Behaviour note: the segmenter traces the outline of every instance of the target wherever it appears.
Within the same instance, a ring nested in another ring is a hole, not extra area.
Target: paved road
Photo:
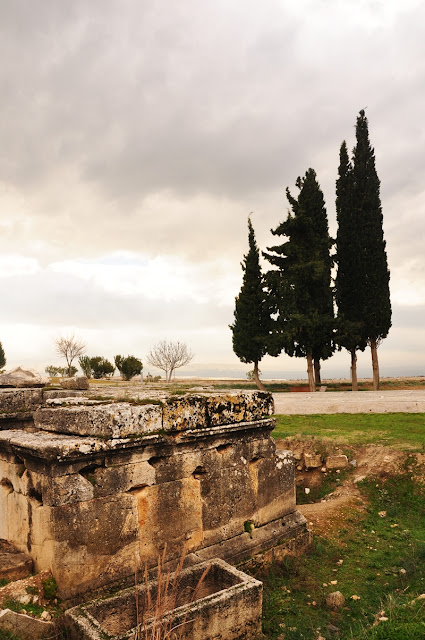
[[[378,413],[401,412],[412,413],[425,412],[425,390],[401,390],[397,391],[367,391],[353,392],[349,391],[339,392],[331,391],[311,393],[301,392],[273,393],[276,414],[304,414],[327,413]]]

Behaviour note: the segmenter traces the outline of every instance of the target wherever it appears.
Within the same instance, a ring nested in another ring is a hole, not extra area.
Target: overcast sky
[[[425,252],[425,124],[425,3],[419,0],[272,0],[262,3],[252,0],[104,0],[90,3],[80,0],[5,0],[0,3],[0,297],[1,303],[0,336],[10,368],[23,364],[40,369],[60,362],[54,351],[54,336],[74,334],[86,341],[88,355],[136,354],[144,360],[151,346],[161,338],[184,340],[196,354],[193,365],[180,373],[202,372],[214,375],[250,369],[233,355],[229,325],[242,278],[240,263],[247,248],[247,218],[250,213],[261,249],[274,242],[269,231],[287,216],[286,187],[294,189],[295,178],[313,166],[325,195],[331,234],[336,234],[335,189],[340,144],[344,138],[351,150],[355,143],[355,124],[358,111],[365,107],[381,188],[391,285],[394,325],[379,350],[381,374],[425,374]],[[305,361],[282,356],[265,359],[259,368],[271,375],[304,377]],[[349,354],[342,351],[324,364],[324,375],[349,375]],[[359,375],[371,376],[370,354],[360,357]]]

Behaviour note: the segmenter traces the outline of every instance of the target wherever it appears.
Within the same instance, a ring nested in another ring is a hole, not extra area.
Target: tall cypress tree
[[[269,247],[265,257],[278,269],[268,273],[267,278],[273,299],[281,293],[283,297],[280,309],[275,301],[273,311],[279,313],[272,335],[277,336],[273,345],[276,351],[283,349],[290,355],[307,358],[307,368],[310,390],[315,391],[313,361],[328,358],[334,352],[333,339],[334,316],[330,273],[332,262],[329,252],[333,242],[329,236],[326,210],[323,195],[314,170],[309,168],[303,179],[297,178],[296,185],[299,190],[298,198],[294,198],[287,188],[286,194],[293,212],[271,233],[288,238],[283,244]]]
[[[369,142],[368,122],[363,109],[357,118],[356,129],[356,139],[357,143],[353,151],[352,190],[352,197],[354,212],[358,227],[359,247],[364,277],[363,301],[362,308],[365,333],[371,348],[373,375],[373,387],[376,391],[379,387],[379,368],[377,350],[378,345],[388,334],[391,324],[391,309],[389,285],[390,276],[387,263],[386,244],[383,235],[383,219],[380,195],[380,181],[376,171],[374,150]]]
[[[266,347],[270,322],[269,312],[259,260],[259,252],[253,227],[250,218],[248,218],[248,233],[249,249],[241,264],[243,271],[243,283],[239,295],[235,298],[234,323],[230,325],[233,335],[233,351],[243,363],[254,363],[254,379],[258,388],[265,391],[265,388],[259,378],[258,364],[267,351]]]
[[[365,264],[362,258],[359,234],[360,229],[356,218],[353,197],[353,168],[348,156],[347,146],[345,140],[340,147],[340,161],[336,186],[336,205],[338,228],[336,243],[337,247],[336,260],[338,268],[335,284],[335,296],[338,310],[336,339],[339,345],[346,348],[351,353],[351,378],[353,391],[358,391],[357,376],[357,350],[364,351],[367,344],[366,328],[364,323],[363,302],[365,295]]]

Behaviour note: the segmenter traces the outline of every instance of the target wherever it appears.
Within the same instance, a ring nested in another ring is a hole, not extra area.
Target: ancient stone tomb
[[[308,539],[305,519],[296,510],[293,458],[289,451],[277,452],[270,434],[274,426],[272,397],[268,394],[256,392],[213,396],[180,396],[158,404],[151,402],[104,402],[78,398],[51,398],[52,392],[19,389],[19,399],[8,389],[0,390],[0,472],[0,536],[31,556],[36,570],[50,569],[56,579],[61,597],[74,597],[134,574],[135,566],[155,566],[159,555],[166,546],[167,558],[178,558],[185,549],[195,563],[219,557],[236,563],[253,554],[278,545],[305,544]]]

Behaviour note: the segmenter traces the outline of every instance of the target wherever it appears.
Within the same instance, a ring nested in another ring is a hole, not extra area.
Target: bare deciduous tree
[[[166,340],[162,340],[155,345],[150,351],[147,357],[147,361],[153,366],[162,370],[165,372],[166,381],[170,382],[173,374],[176,369],[185,366],[196,356],[188,349],[187,345],[178,341],[174,342]]]
[[[70,337],[57,337],[55,340],[56,347],[56,351],[60,356],[65,358],[67,364],[68,370],[68,374],[71,378],[72,372],[72,363],[74,359],[84,354],[86,347],[85,343],[82,340],[76,339],[73,333]]]

